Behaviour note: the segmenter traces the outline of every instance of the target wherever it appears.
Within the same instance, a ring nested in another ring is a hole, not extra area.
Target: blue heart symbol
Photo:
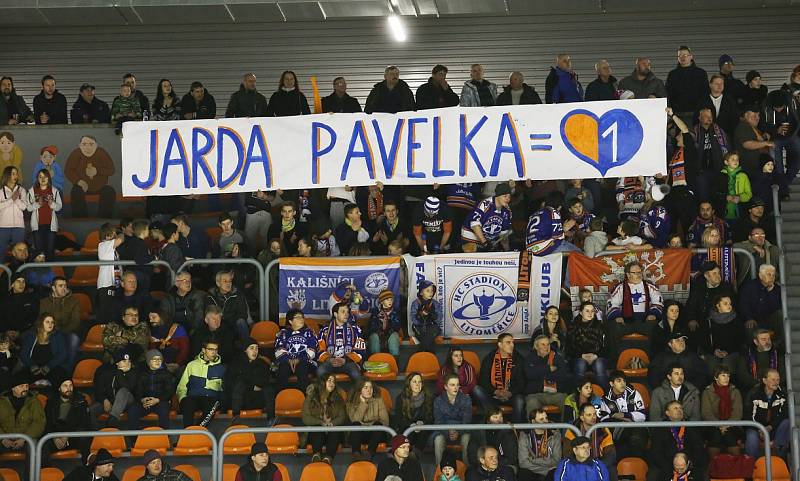
[[[595,168],[604,176],[610,169],[623,165],[632,159],[640,148],[643,140],[643,128],[637,117],[625,109],[612,109],[598,118],[594,113],[584,109],[576,109],[568,113],[563,117],[560,128],[562,140],[570,151],[577,157]]]

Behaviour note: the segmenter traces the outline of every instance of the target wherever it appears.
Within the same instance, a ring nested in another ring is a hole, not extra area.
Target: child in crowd
[[[631,220],[623,220],[619,225],[617,229],[618,237],[612,239],[611,244],[613,244],[606,247],[607,250],[645,250],[650,248],[639,235],[639,229],[637,223]]]
[[[584,240],[583,248],[586,255],[590,257],[595,257],[600,252],[606,249],[608,242],[608,235],[604,230],[604,223],[605,219],[601,217],[594,217],[590,223],[589,233]]]
[[[378,296],[378,306],[371,309],[371,316],[368,328],[368,344],[370,353],[387,352],[387,351],[395,357],[399,356],[399,352],[401,328],[399,317],[394,306],[394,295],[389,289],[383,289]]]
[[[721,204],[724,205],[724,219],[731,223],[739,219],[740,210],[739,204],[749,202],[752,197],[752,193],[750,181],[748,175],[741,169],[739,155],[735,152],[728,152],[723,159],[724,165],[719,179],[718,194],[721,199]]]
[[[63,169],[59,164],[55,162],[58,151],[57,147],[54,145],[44,146],[40,151],[40,159],[34,167],[30,184],[35,185],[37,181],[37,177],[40,170],[45,169],[50,173],[52,184],[58,191],[63,191],[65,175]]]
[[[576,199],[582,203],[582,205],[587,212],[593,212],[595,202],[592,193],[587,188],[583,187],[583,179],[572,179],[568,181],[569,185],[564,192],[564,198],[568,200],[572,199]],[[568,207],[572,207],[568,205]]]
[[[97,290],[97,305],[95,310],[96,318],[99,323],[105,323],[115,321],[113,314],[115,310],[114,305],[115,294],[121,283],[122,268],[117,265],[106,265],[98,267]],[[100,241],[98,245],[98,261],[115,261],[120,259],[116,249],[126,240],[122,230],[113,228],[108,222],[101,226],[99,233]]]
[[[456,462],[450,454],[446,454],[440,463],[440,467],[441,473],[436,481],[462,481],[456,472]]]
[[[115,124],[115,134],[120,135],[123,122],[142,120],[142,114],[141,105],[138,99],[134,96],[130,85],[126,84],[122,84],[120,88],[120,95],[113,100],[111,111],[111,123]]]
[[[410,314],[412,318],[413,339],[415,343],[420,345],[420,351],[434,352],[434,346],[436,337],[442,334],[442,325],[443,319],[442,306],[434,297],[436,293],[436,286],[430,281],[424,280],[419,283],[417,298],[413,301]]]

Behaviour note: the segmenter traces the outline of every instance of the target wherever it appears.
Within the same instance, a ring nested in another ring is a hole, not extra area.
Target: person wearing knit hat
[[[161,454],[156,449],[150,449],[143,455],[143,463],[146,471],[144,479],[148,480],[152,479],[156,479],[160,481],[192,481],[190,477],[181,471],[171,468],[162,458]]]
[[[104,448],[100,448],[97,452],[90,454],[87,459],[85,465],[78,466],[65,477],[63,481],[119,481],[118,477],[113,473],[115,460],[109,451]]]
[[[441,474],[435,481],[461,481],[461,479],[457,473],[457,463],[453,456],[449,453],[445,453],[439,465],[440,470]]]
[[[48,398],[44,409],[47,421],[46,426],[46,432],[68,432],[89,431],[93,430],[90,420],[86,398],[80,394],[76,394],[71,377],[63,370],[59,370],[61,375],[51,376],[53,389]],[[73,438],[61,437],[48,440],[43,446],[42,459],[46,460],[50,459],[50,453],[70,449],[76,449],[81,453],[81,457],[85,460],[88,456],[91,438]]]
[[[377,464],[377,469],[376,480],[384,480],[389,476],[397,476],[404,481],[423,481],[421,466],[416,456],[411,455],[411,451],[412,447],[411,442],[406,436],[401,434],[394,436],[391,440],[391,453]]]
[[[440,302],[435,298],[436,290],[436,285],[426,279],[418,283],[417,296],[412,303],[409,313],[411,317],[412,333],[412,340],[420,346],[418,350],[430,352],[434,352],[435,342],[436,337],[442,334],[443,330],[443,310]]]
[[[231,425],[236,423],[242,410],[262,409],[270,421],[274,416],[274,402],[276,394],[273,384],[270,368],[266,361],[260,357],[259,344],[255,339],[248,337],[241,341],[241,351],[228,366],[225,373],[224,394],[229,398],[232,414]]]
[[[58,190],[63,192],[65,179],[64,171],[61,165],[56,162],[56,157],[58,153],[58,148],[54,145],[48,145],[40,149],[40,159],[35,165],[32,171],[31,185],[36,185],[37,176],[39,171],[43,169],[47,170],[50,173],[52,185]]]
[[[719,57],[719,75],[724,79],[724,92],[725,96],[730,96],[734,101],[734,105],[738,108],[742,106],[742,97],[744,94],[746,87],[742,81],[734,77],[735,60],[730,54],[724,54]]]
[[[499,246],[505,251],[510,251],[509,238],[511,231],[511,222],[512,216],[510,208],[512,189],[510,183],[502,182],[495,185],[495,196],[486,198],[474,206],[471,215],[467,216],[461,228],[462,251],[467,252],[488,252]]]
[[[449,244],[453,226],[452,225],[451,214],[449,208],[441,205],[441,201],[437,197],[429,196],[422,204],[418,206],[414,213],[412,224],[413,234],[420,252],[423,254],[434,254],[449,251]]]
[[[244,465],[240,466],[235,479],[238,481],[282,481],[281,474],[276,465],[271,461],[267,446],[261,442],[256,442],[251,447],[249,459]]]
[[[170,401],[175,392],[175,380],[172,374],[165,368],[163,354],[158,349],[151,349],[145,354],[146,364],[136,383],[134,394],[138,402],[132,404],[129,411],[129,429],[140,429],[139,419],[147,414],[154,413],[158,416],[158,424],[163,429],[169,429],[169,419]]]
[[[369,324],[367,328],[367,340],[370,353],[387,352],[387,351],[395,357],[399,355],[400,341],[400,335],[402,328],[400,320],[397,311],[394,307],[394,295],[390,289],[383,289],[378,296],[378,305],[371,310],[371,315]]]

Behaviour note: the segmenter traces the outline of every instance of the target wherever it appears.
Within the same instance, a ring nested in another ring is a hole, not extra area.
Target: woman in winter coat
[[[705,354],[705,358],[709,366],[709,370],[713,371],[717,365],[724,364],[732,371],[736,369],[740,348],[745,344],[745,331],[743,327],[743,323],[738,317],[733,305],[731,295],[719,295],[714,300],[714,305],[709,314],[706,327],[704,326],[705,340],[702,350]]]
[[[305,95],[300,91],[295,73],[287,70],[282,73],[278,90],[271,95],[267,109],[267,116],[274,116],[276,117],[311,114],[308,102]]]
[[[335,374],[329,373],[319,377],[316,382],[308,387],[302,410],[302,421],[305,426],[338,426],[345,425],[347,421],[347,414],[345,402],[337,388]],[[315,432],[308,434],[313,452],[311,462],[323,461],[331,465],[340,443],[342,433],[334,432]],[[323,445],[326,450],[325,456],[322,456]]]
[[[545,312],[544,317],[540,320],[540,325],[535,328],[531,336],[531,342],[541,335],[545,335],[550,339],[551,349],[564,356],[566,349],[566,343],[568,331],[566,322],[561,316],[557,306],[549,306]]]
[[[64,377],[60,372],[71,372],[71,356],[65,336],[55,328],[55,319],[47,313],[42,313],[35,321],[33,327],[22,335],[19,357],[21,364],[29,371],[34,385],[43,381]]]
[[[351,423],[357,426],[389,425],[389,414],[378,387],[369,380],[363,379],[356,383],[348,399],[347,406],[347,413]],[[386,437],[383,431],[355,431],[350,433],[350,443],[352,448],[354,460],[358,461],[361,456],[361,444],[368,444],[369,460],[375,456],[378,444]]]
[[[705,388],[701,396],[701,420],[708,421],[741,420],[743,413],[743,404],[741,392],[731,383],[731,371],[725,364],[719,364],[714,371],[714,382]],[[705,438],[707,442],[709,460],[724,450],[729,454],[736,455],[741,455],[741,445],[744,438],[744,433],[740,427],[726,426],[716,426],[707,428]]]
[[[0,183],[2,191],[0,195],[0,251],[4,251],[9,247],[16,243],[24,241],[25,235],[24,212],[27,208],[26,201],[26,193],[23,187],[19,183],[20,178],[18,169],[13,166],[7,166],[3,171],[0,179]]]
[[[399,433],[414,425],[427,424],[433,424],[433,406],[434,396],[425,388],[422,376],[417,372],[408,373],[402,392],[396,398],[394,405],[393,427]],[[410,433],[409,437],[412,442],[412,446],[422,449],[427,443],[429,432],[425,431]]]
[[[36,183],[27,191],[27,210],[31,212],[30,227],[33,234],[36,249],[45,252],[46,260],[51,261],[54,256],[56,234],[59,228],[57,213],[62,209],[62,201],[60,191],[53,186],[50,172],[46,169],[41,169],[37,174]]]
[[[567,354],[573,363],[574,374],[581,377],[589,368],[593,371],[599,385],[608,386],[608,376],[607,372],[609,361],[603,356],[605,349],[604,329],[602,322],[596,318],[594,305],[590,302],[585,302],[581,304],[579,315],[575,317],[568,333]]]
[[[472,420],[472,404],[469,397],[459,391],[460,386],[458,376],[454,374],[448,374],[444,380],[445,391],[434,400],[434,420],[436,424],[470,424]],[[467,460],[470,435],[469,431],[461,432],[454,429],[444,431],[438,431],[434,433],[434,449],[436,460],[436,465],[440,463],[449,440],[450,445],[457,442],[462,445],[462,459]]]

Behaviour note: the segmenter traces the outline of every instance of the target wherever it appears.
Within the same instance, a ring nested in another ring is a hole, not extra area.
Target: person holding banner
[[[656,285],[644,279],[644,270],[640,262],[636,261],[624,265],[625,279],[614,287],[608,299],[606,313],[607,318],[612,324],[608,326],[612,336],[613,346],[617,347],[621,338],[628,334],[637,333],[651,337],[653,329],[662,316],[663,306],[663,298],[659,289]],[[615,348],[610,352],[617,352]]]
[[[346,302],[338,302],[331,310],[332,317],[329,323],[321,329],[318,337],[319,345],[319,360],[320,364],[317,370],[317,375],[321,378],[330,373],[345,373],[354,381],[361,379],[361,364],[366,353],[366,343],[362,337],[360,328],[353,323],[348,322],[350,318],[350,305]]]
[[[486,355],[481,363],[479,385],[485,393],[491,393],[491,398],[486,400],[493,405],[511,405],[513,409],[512,420],[518,423],[524,422],[525,416],[525,399],[523,395],[525,388],[525,361],[522,355],[515,350],[513,336],[508,333],[498,335],[497,350]]]
[[[496,185],[494,197],[486,198],[475,206],[471,215],[465,219],[461,232],[462,249],[465,253],[476,252],[486,252],[494,250],[499,246],[505,251],[510,251],[509,238],[511,231],[512,214],[509,207],[512,193],[511,188],[508,183],[503,182]]]

